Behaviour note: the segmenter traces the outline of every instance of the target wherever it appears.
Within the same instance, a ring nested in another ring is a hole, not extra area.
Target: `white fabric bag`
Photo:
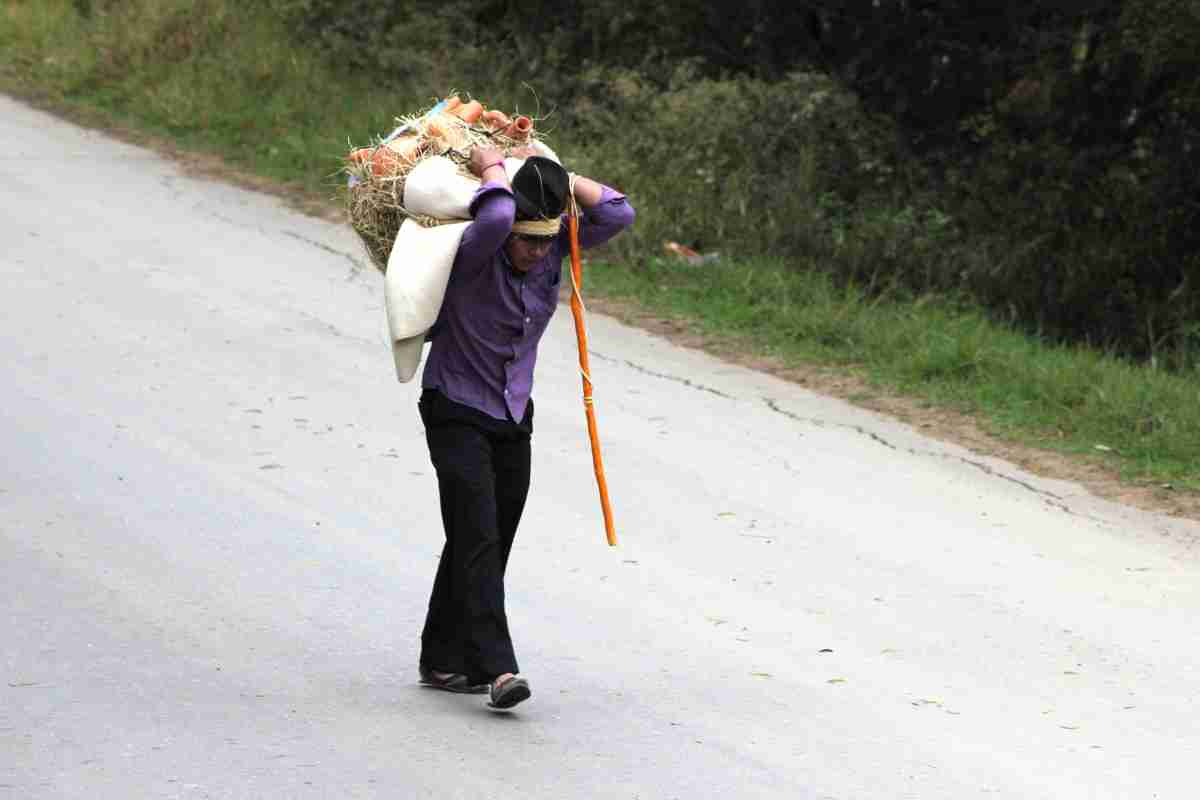
[[[387,319],[397,377],[400,382],[407,382],[413,379],[420,363],[425,336],[436,320],[441,308],[454,259],[464,231],[471,223],[467,221],[425,228],[407,218],[402,225],[390,256],[385,277],[385,300]]]
[[[481,182],[460,174],[454,162],[444,156],[433,156],[423,160],[412,169],[405,181],[403,204],[411,212],[440,219],[460,219],[464,221],[425,228],[410,219],[404,219],[393,246],[385,275],[385,305],[390,340],[398,381],[407,383],[414,378],[420,364],[426,335],[440,313],[454,260],[465,229],[470,223],[469,206]],[[507,157],[504,164],[510,180],[525,161]],[[557,161],[557,155],[539,142],[534,149]]]

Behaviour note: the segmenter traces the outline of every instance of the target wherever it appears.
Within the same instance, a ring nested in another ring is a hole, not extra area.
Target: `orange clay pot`
[[[478,100],[473,100],[457,107],[451,110],[446,109],[467,123],[471,124],[477,121],[483,113],[484,110],[482,104]]]
[[[454,116],[442,113],[426,123],[425,127],[427,138],[438,144],[442,150],[450,148],[458,149],[466,146],[467,142],[461,127],[463,123]]]
[[[440,119],[436,117],[425,123],[425,134],[430,139],[444,139],[448,130],[452,123],[446,120]]]
[[[526,141],[530,136],[533,129],[533,124],[530,118],[522,115],[515,118],[505,130],[505,135],[516,141]]]
[[[502,131],[509,127],[511,120],[504,112],[497,110],[486,110],[481,116],[480,120],[485,127],[493,131]]]
[[[372,173],[379,177],[396,175],[403,169],[410,167],[420,156],[426,145],[414,136],[408,136],[390,142],[371,151],[366,148],[354,151],[351,155],[352,160],[363,165],[369,158]]]

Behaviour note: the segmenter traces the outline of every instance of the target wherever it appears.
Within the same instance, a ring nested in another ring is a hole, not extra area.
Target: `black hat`
[[[565,210],[570,191],[569,176],[566,170],[554,160],[539,156],[530,156],[513,176],[512,185],[517,207],[516,220],[557,220]]]

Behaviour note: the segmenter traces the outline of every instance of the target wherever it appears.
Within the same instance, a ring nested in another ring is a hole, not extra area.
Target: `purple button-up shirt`
[[[479,188],[469,207],[474,221],[465,231],[454,261],[443,305],[432,331],[432,343],[423,374],[422,387],[441,391],[446,397],[498,419],[522,420],[532,391],[537,346],[557,306],[563,259],[569,255],[569,235],[565,219],[559,236],[544,258],[523,274],[513,268],[503,248],[515,220],[515,203],[511,190],[499,183],[489,181]],[[579,232],[581,248],[593,247],[607,240],[632,223],[635,212],[621,194],[605,186],[599,203],[583,211]]]

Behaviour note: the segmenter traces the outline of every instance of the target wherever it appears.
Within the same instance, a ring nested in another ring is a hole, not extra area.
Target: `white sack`
[[[408,382],[414,377],[420,362],[426,333],[436,320],[441,308],[454,259],[464,231],[471,223],[467,221],[425,228],[407,218],[402,225],[389,258],[385,279],[385,302],[389,332],[398,381]]]
[[[407,383],[416,375],[421,359],[426,334],[440,313],[455,256],[465,230],[470,223],[469,205],[480,185],[478,180],[460,174],[454,162],[442,155],[423,159],[406,177],[403,204],[410,212],[442,219],[460,219],[465,221],[426,228],[407,218],[403,221],[392,248],[385,275],[385,302],[390,341],[398,380]],[[510,180],[523,163],[522,159],[506,158],[505,168]],[[542,155],[558,160],[550,149],[538,143],[533,146]]]

